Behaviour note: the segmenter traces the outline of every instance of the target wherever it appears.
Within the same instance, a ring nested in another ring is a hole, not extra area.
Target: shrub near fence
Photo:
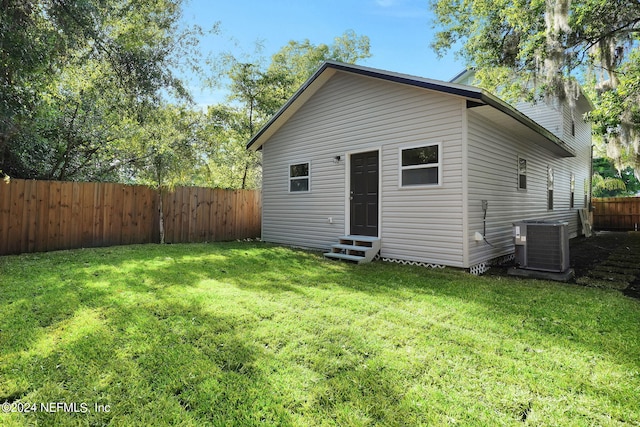
[[[159,197],[157,192],[149,187],[107,183],[87,183],[25,180],[12,179],[8,184],[0,181],[0,255],[47,251],[85,247],[121,245],[159,242]],[[261,216],[260,193],[253,190],[226,190],[190,187],[181,187],[163,195],[165,242],[180,243],[231,240],[260,236]]]
[[[623,197],[621,198],[593,198],[592,203],[594,207],[593,214],[593,228],[597,230],[620,231],[632,231],[640,229],[640,197]]]

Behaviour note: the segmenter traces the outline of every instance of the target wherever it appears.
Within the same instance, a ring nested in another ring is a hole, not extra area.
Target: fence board
[[[207,188],[205,196],[207,201],[207,212],[208,216],[206,219],[207,224],[209,225],[207,228],[206,241],[210,242],[215,241],[215,228],[214,224],[215,216],[215,190],[211,188]]]
[[[142,187],[138,187],[139,195],[138,203],[139,207],[136,218],[137,226],[137,243],[144,243],[150,240],[152,236],[149,230],[152,225],[151,218],[148,217],[152,212],[150,204],[151,201],[150,196],[150,189]]]
[[[61,219],[60,214],[61,183],[59,182],[46,181],[49,187],[49,196],[47,214],[48,227],[47,246],[45,250],[54,250],[61,247],[59,236],[60,230],[60,223]]]
[[[93,225],[95,209],[94,207],[95,199],[95,190],[98,184],[92,183],[88,183],[79,186],[79,193],[80,197],[78,204],[80,207],[79,218],[81,222],[79,233],[79,242],[82,247],[91,247],[93,243]]]
[[[206,242],[207,240],[208,219],[209,215],[208,211],[208,207],[205,194],[205,188],[197,188],[198,196],[198,209],[197,213],[198,221],[197,219],[198,227],[198,242]]]
[[[71,247],[70,220],[72,208],[71,209],[72,199],[72,183],[64,182],[60,184],[60,203],[58,208],[59,210],[59,249],[66,249]]]
[[[224,201],[223,199],[224,191],[220,189],[214,189],[215,203],[215,212],[213,220],[214,222],[214,228],[216,231],[216,240],[224,240],[224,212],[223,207]]]
[[[180,188],[181,197],[180,216],[181,220],[180,227],[180,242],[185,242],[189,241],[189,236],[190,220],[191,218],[189,210],[190,204],[191,203],[189,190],[185,187]]]
[[[620,231],[640,230],[640,197],[627,197],[625,198],[594,198],[592,202],[594,209],[593,213],[594,221],[593,227],[597,230]]]
[[[197,241],[197,218],[198,202],[198,198],[197,189],[193,188],[188,188],[189,196],[189,210],[190,214],[189,219],[189,241],[193,242]]]
[[[91,226],[92,246],[105,246],[104,237],[102,225],[104,221],[104,210],[103,206],[104,202],[104,194],[105,184],[97,184],[94,191],[92,208],[94,213]]]
[[[10,185],[0,181],[0,254],[4,253],[8,253],[7,249],[8,245],[8,236],[10,224],[11,196],[11,189]]]
[[[34,235],[35,241],[33,251],[38,252],[47,251],[49,232],[48,234],[49,219],[48,215],[49,197],[50,186],[48,182],[44,181],[36,181],[37,199],[37,216],[35,220]]]
[[[72,237],[70,243],[70,248],[81,247],[82,245],[82,199],[81,201],[82,193],[82,188],[80,183],[74,182],[72,185],[72,202],[71,209],[70,234]]]
[[[103,240],[104,245],[107,246],[116,244],[112,233],[113,219],[113,201],[115,184],[109,183],[105,183],[103,186],[102,224],[101,224]]]
[[[12,180],[8,184],[0,183],[0,255],[97,246],[159,242],[159,194],[149,187],[104,183],[87,183],[23,180]],[[163,194],[163,209],[166,241],[173,243],[204,242],[221,241],[260,236],[261,197],[258,191],[180,187]]]
[[[35,185],[36,181],[30,180],[25,181],[24,200],[25,205],[23,211],[23,216],[22,220],[23,226],[21,241],[20,252],[32,252],[35,246],[35,229],[37,216],[36,207],[37,190]]]
[[[22,211],[24,207],[24,195],[25,181],[21,181],[11,188],[11,198],[10,217],[9,230],[7,238],[8,242],[8,253],[13,253],[11,254],[19,253],[21,249],[21,236],[23,228],[22,217]]]

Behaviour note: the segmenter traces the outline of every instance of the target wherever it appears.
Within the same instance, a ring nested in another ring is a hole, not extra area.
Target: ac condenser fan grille
[[[529,268],[536,269],[554,271],[561,271],[564,269],[563,260],[563,248],[561,240],[561,227],[528,224],[527,249],[527,264]]]

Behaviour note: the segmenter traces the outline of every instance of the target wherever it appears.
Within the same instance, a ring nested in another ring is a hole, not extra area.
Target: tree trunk
[[[160,244],[164,244],[165,242],[164,218],[163,209],[163,196],[162,191],[163,190],[159,189],[159,228],[160,240]]]
[[[245,166],[243,175],[241,189],[246,189],[246,183],[249,167],[249,163],[247,162],[245,162]]]

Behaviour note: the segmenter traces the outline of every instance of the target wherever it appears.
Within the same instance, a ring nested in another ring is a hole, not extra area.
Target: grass
[[[475,277],[453,270],[435,270],[377,262],[360,266],[326,261],[314,253],[255,243],[232,243],[209,245],[147,245],[0,257],[0,400],[17,408],[36,403],[36,413],[0,413],[1,426],[44,425],[186,425],[402,426],[407,425],[640,425],[640,302],[610,290],[500,277]]]

